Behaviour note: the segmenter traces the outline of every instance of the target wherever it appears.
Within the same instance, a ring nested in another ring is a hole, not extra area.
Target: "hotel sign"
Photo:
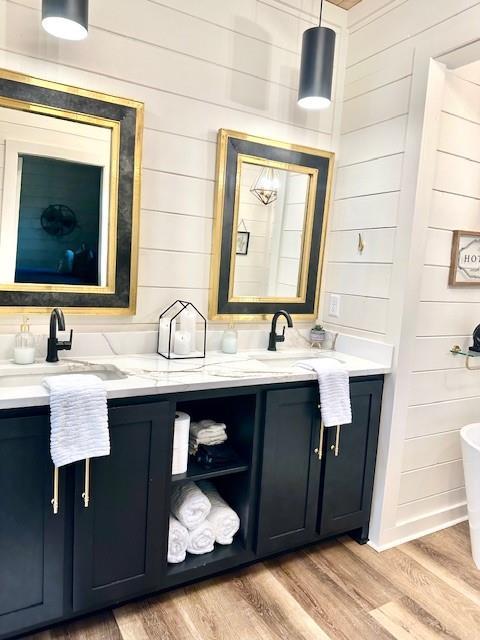
[[[461,231],[457,230],[452,233],[453,235],[449,281],[450,286],[480,285],[480,232]]]

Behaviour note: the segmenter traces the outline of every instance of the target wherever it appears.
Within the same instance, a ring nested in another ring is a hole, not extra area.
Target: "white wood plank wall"
[[[359,35],[353,26],[350,35],[343,110],[335,195],[329,226],[323,317],[329,327],[381,340],[386,340],[388,329],[388,310],[391,293],[391,277],[398,221],[398,210],[409,101],[413,54],[413,47],[402,45],[393,56],[387,48],[356,63]],[[340,314],[338,318],[328,317],[329,293],[341,294]],[[360,233],[365,247],[362,253],[357,249]]]
[[[464,359],[453,356],[448,352],[455,343],[465,347],[471,344],[471,333],[476,324],[480,323],[480,289],[450,288],[447,283],[453,229],[479,230],[480,208],[480,63],[468,66],[468,71],[447,72],[439,135],[434,189],[429,218],[428,236],[417,323],[415,357],[412,364],[407,433],[404,452],[398,515],[400,523],[435,510],[447,510],[465,501],[459,430],[463,425],[480,420],[480,391],[478,373],[465,369]]]
[[[422,534],[429,528],[440,527],[465,515],[464,492],[457,430],[469,420],[478,420],[480,402],[475,385],[462,372],[463,363],[451,359],[448,351],[455,342],[463,344],[480,317],[480,295],[470,291],[450,289],[446,286],[452,228],[478,228],[480,206],[478,148],[479,96],[474,77],[451,78],[447,89],[438,150],[436,181],[428,232],[429,240],[425,256],[417,249],[418,237],[413,233],[419,219],[413,209],[415,170],[419,159],[424,111],[419,101],[427,80],[413,73],[428,56],[451,51],[475,39],[473,24],[479,24],[479,0],[364,0],[349,11],[349,37],[340,146],[334,204],[329,223],[322,315],[327,327],[393,343],[396,350],[394,368],[402,357],[401,370],[388,380],[385,388],[371,530],[372,541],[379,549]],[[412,255],[422,283],[420,299],[406,266]],[[340,294],[340,317],[328,316],[329,293]],[[363,253],[358,250],[359,232],[365,245]],[[405,360],[415,339],[411,363]]]
[[[44,33],[40,24],[40,0],[0,0],[0,66],[30,74],[144,101],[146,106],[144,149],[138,303],[137,316],[130,318],[75,317],[72,324],[94,329],[114,325],[116,329],[150,328],[163,308],[177,297],[193,301],[203,312],[207,309],[213,204],[216,134],[220,126],[335,151],[337,124],[342,104],[347,12],[329,4],[325,8],[325,19],[338,33],[335,99],[331,110],[320,113],[307,113],[296,106],[300,43],[303,30],[315,24],[318,1],[306,11],[296,0],[160,0],[103,0],[91,3],[90,30],[88,40],[76,44],[58,40]],[[16,318],[0,315],[2,331],[15,328]],[[33,322],[44,323],[43,317]]]

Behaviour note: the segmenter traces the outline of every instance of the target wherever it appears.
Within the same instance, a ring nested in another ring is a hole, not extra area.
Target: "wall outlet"
[[[330,294],[329,299],[328,315],[332,317],[337,317],[338,319],[340,312],[340,296],[337,294]]]

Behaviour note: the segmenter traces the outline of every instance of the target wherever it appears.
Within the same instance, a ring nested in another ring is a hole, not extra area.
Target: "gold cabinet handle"
[[[337,425],[336,430],[336,434],[335,445],[332,446],[334,450],[335,454],[334,452],[335,457],[338,457],[339,453],[340,434],[340,430],[341,426],[339,425]]]
[[[84,503],[84,507],[87,508],[89,507],[90,497],[90,460],[88,457],[85,461],[85,472],[84,489],[84,493],[83,491],[82,496]]]
[[[51,501],[53,508],[53,514],[57,516],[59,509],[59,468],[55,466],[54,468],[53,481],[53,497]]]
[[[319,448],[315,449],[315,453],[319,454],[318,455],[318,459],[322,461],[323,454],[323,450],[324,430],[324,424],[322,418],[320,421],[319,446],[317,447]]]

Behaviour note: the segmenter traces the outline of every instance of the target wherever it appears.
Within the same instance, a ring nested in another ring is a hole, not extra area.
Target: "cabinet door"
[[[74,571],[73,606],[76,611],[111,603],[160,588],[165,567],[168,523],[174,408],[169,402],[156,403],[114,408],[109,411],[111,450],[110,456],[92,459],[90,470],[90,504],[85,508],[83,498],[85,475],[85,463],[77,463],[75,473]]]
[[[263,554],[279,551],[314,540],[316,536],[317,507],[320,476],[320,462],[314,450],[318,446],[320,419],[318,408],[318,392],[312,387],[267,391],[259,508],[257,552]]]
[[[372,496],[381,402],[382,388],[382,381],[360,381],[351,383],[352,424],[341,426],[338,457],[335,456],[335,447],[336,429],[332,427],[326,430],[325,460],[322,490],[320,500],[321,515],[319,525],[319,533],[324,536],[353,530],[368,526]]]
[[[64,473],[60,470],[60,511],[54,516],[51,503],[53,495],[53,467],[49,452],[49,421],[47,416],[32,417],[0,419],[0,637],[27,629],[32,626],[52,621],[63,614],[65,511]]]

